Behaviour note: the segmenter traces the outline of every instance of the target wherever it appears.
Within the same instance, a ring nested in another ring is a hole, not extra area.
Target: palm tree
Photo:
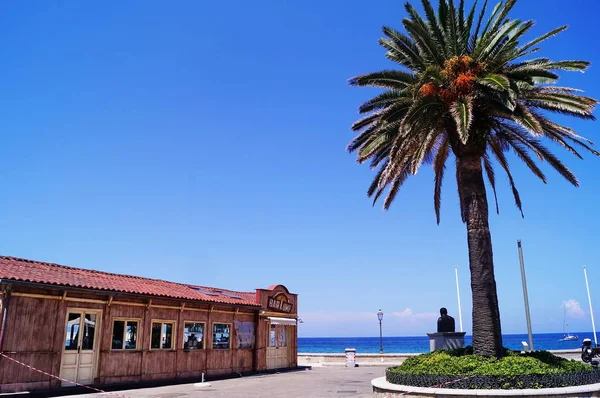
[[[439,0],[437,15],[429,0],[423,0],[424,18],[409,2],[405,6],[408,16],[402,21],[406,35],[389,27],[383,27],[384,37],[378,43],[387,50],[386,57],[400,65],[403,70],[393,69],[360,75],[350,80],[350,85],[383,88],[383,92],[361,105],[359,111],[365,116],[353,124],[352,129],[358,133],[348,146],[350,152],[357,151],[358,163],[370,162],[370,167],[379,170],[367,192],[374,204],[388,187],[383,204],[384,209],[388,209],[405,180],[416,173],[422,164],[432,164],[435,175],[434,190],[434,206],[438,225],[440,220],[441,189],[448,159],[454,156],[462,221],[466,224],[473,304],[473,347],[476,354],[500,357],[502,352],[501,326],[493,264],[492,244],[488,220],[488,204],[483,174],[485,170],[498,210],[494,165],[498,165],[507,174],[517,208],[522,212],[521,202],[505,153],[512,150],[544,184],[547,178],[534,160],[545,161],[573,185],[578,186],[576,177],[540,140],[546,137],[581,159],[580,148],[600,156],[592,147],[593,143],[570,128],[549,120],[548,115],[555,113],[594,120],[592,113],[597,101],[572,88],[555,86],[560,70],[583,72],[590,64],[584,61],[553,61],[547,58],[523,59],[539,50],[537,45],[567,28],[563,26],[523,44],[522,39],[535,22],[507,18],[517,0],[509,0],[496,6],[485,21],[487,0],[480,12],[476,13],[476,4],[469,10],[465,9],[464,0],[456,7],[453,0]]]

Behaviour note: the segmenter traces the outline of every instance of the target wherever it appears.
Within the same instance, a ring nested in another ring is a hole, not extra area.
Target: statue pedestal
[[[464,337],[467,332],[446,332],[442,333],[435,333],[427,334],[430,339],[430,352],[440,349],[451,349],[464,348]]]

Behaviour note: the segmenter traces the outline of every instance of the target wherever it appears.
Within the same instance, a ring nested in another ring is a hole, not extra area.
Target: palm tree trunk
[[[499,309],[494,271],[491,235],[488,220],[488,206],[480,156],[461,156],[457,161],[457,180],[463,220],[466,224],[469,254],[473,308],[472,316],[473,320],[473,348],[475,354],[500,357],[502,353],[502,340]]]

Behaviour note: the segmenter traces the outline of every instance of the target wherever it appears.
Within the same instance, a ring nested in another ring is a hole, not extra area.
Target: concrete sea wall
[[[357,366],[384,366],[386,367],[399,365],[405,360],[410,357],[418,355],[418,353],[376,354],[365,354],[357,353],[355,359]],[[298,366],[312,366],[316,367],[327,366],[345,366],[346,362],[346,358],[344,353],[327,354],[313,353],[298,353]],[[553,354],[569,359],[580,360],[580,350],[550,350]]]

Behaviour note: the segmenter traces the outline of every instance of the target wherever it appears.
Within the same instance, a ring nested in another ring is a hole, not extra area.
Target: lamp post
[[[383,354],[382,335],[382,321],[384,313],[383,313],[381,309],[378,310],[377,315],[379,321],[380,331],[380,354]]]

